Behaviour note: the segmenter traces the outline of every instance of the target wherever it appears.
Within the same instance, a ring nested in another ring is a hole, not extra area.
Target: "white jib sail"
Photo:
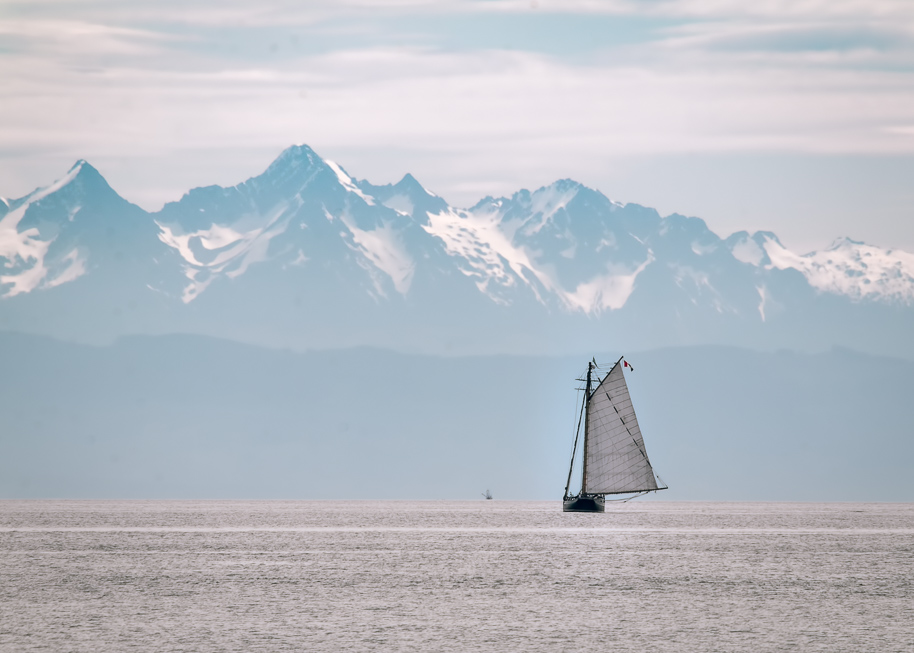
[[[586,435],[586,486],[583,490],[588,493],[614,493],[635,492],[659,489],[648,457],[623,373],[621,364],[617,364],[591,395],[587,410],[588,422]]]

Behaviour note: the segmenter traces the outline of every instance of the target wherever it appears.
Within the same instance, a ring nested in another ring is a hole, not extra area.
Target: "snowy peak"
[[[38,188],[20,199],[4,202],[9,209],[15,209],[24,205],[36,204],[47,198],[60,194],[64,195],[69,199],[81,199],[93,193],[102,192],[116,195],[98,171],[84,160],[78,160],[67,172],[66,174],[48,186]]]
[[[0,294],[9,297],[64,284],[97,269],[112,252],[153,262],[158,280],[143,285],[188,304],[205,293],[231,293],[244,284],[297,287],[332,278],[336,285],[380,303],[425,292],[430,296],[440,287],[502,306],[534,306],[552,313],[593,315],[659,304],[668,320],[702,312],[766,320],[796,298],[823,294],[914,306],[914,254],[882,249],[843,238],[824,251],[800,255],[789,250],[771,232],[737,232],[722,240],[702,219],[675,214],[663,217],[650,207],[614,202],[600,192],[566,178],[532,191],[520,190],[509,197],[486,198],[469,209],[453,208],[408,173],[394,184],[378,185],[352,177],[341,165],[321,157],[305,144],[286,148],[261,174],[231,187],[212,186],[194,189],[151,215],[121,199],[90,164],[79,160],[61,179],[18,200],[0,200]]]
[[[393,188],[401,192],[416,193],[422,193],[431,196],[435,196],[425,189],[412,174],[406,173],[400,181],[394,184]]]
[[[367,181],[363,180],[357,182],[360,189],[376,199],[379,203],[403,216],[410,216],[417,224],[428,224],[428,213],[438,213],[448,210],[448,205],[444,200],[428,190],[408,172],[398,183],[376,186]]]
[[[345,201],[353,201],[373,205],[376,201],[364,193],[342,167],[331,161],[323,159],[307,145],[296,145],[286,149],[260,174],[232,187],[210,186],[192,189],[177,202],[168,203],[160,213],[160,220],[169,221],[181,216],[189,220],[188,228],[199,228],[213,223],[226,224],[234,221],[241,215],[250,211],[269,212],[281,203],[297,202],[301,204],[307,199],[339,204]]]
[[[322,173],[332,172],[325,161],[306,145],[298,145],[287,148],[279,155],[262,174],[247,181],[236,187],[253,186],[263,190],[272,189],[285,194],[294,193],[309,185],[316,177]]]
[[[323,159],[311,148],[307,145],[302,144],[298,145],[293,145],[285,149],[271,164],[265,172],[266,175],[277,174],[278,171],[299,168],[310,168],[323,163]]]
[[[548,186],[542,187],[532,192],[526,189],[514,193],[511,198],[486,198],[485,202],[490,210],[500,211],[505,221],[520,220],[518,227],[529,236],[538,232],[551,221],[554,216],[565,208],[584,187],[576,182],[566,179],[557,181]],[[481,203],[476,206],[481,209],[484,204]]]
[[[78,160],[65,175],[47,187],[39,188],[22,198],[4,203],[7,208],[0,221],[0,297],[10,297],[40,289],[52,288],[79,278],[88,271],[89,250],[98,248],[98,238],[94,237],[99,229],[115,230],[115,226],[99,224],[100,216],[112,211],[128,213],[134,208],[113,191],[98,171],[84,160]]]
[[[616,234],[609,215],[621,207],[601,194],[571,180],[561,180],[532,192],[523,189],[509,198],[487,198],[465,211],[451,209],[430,215],[429,233],[442,240],[448,252],[457,260],[463,273],[474,280],[479,290],[498,303],[511,304],[527,296],[544,305],[564,311],[596,314],[623,307],[635,288],[635,280],[654,259],[649,247],[625,233]],[[625,249],[618,245],[625,240]]]
[[[181,297],[186,304],[200,296],[215,281],[222,278],[229,282],[247,273],[252,265],[273,262],[289,274],[312,274],[319,269],[335,268],[354,258],[360,269],[357,273],[374,297],[387,297],[390,291],[404,295],[410,288],[415,266],[416,247],[410,247],[408,231],[414,222],[386,203],[398,189],[358,182],[339,164],[321,158],[308,146],[295,146],[284,151],[264,173],[230,189],[211,187],[189,193],[179,202],[168,205],[154,218],[160,230],[159,239],[181,256],[186,284]],[[415,200],[412,205],[435,198],[411,179],[405,185]],[[383,198],[375,196],[380,189]]]
[[[558,213],[566,214],[566,207],[576,196],[583,186],[567,179],[556,182],[549,186],[541,188],[531,194],[515,195],[514,201],[530,216],[524,222],[521,230],[526,236],[531,236],[541,231],[543,227],[551,223]],[[569,221],[563,219],[563,223],[559,228]]]
[[[796,270],[804,276],[811,287],[819,292],[847,297],[854,301],[871,300],[908,305],[914,304],[914,255],[900,250],[886,250],[844,237],[838,238],[825,250],[800,255],[785,247],[772,232],[757,232],[751,235],[744,231],[732,234],[725,242],[733,257],[742,263],[764,270]]]
[[[826,250],[811,253],[800,256],[792,252],[772,238],[765,241],[765,251],[770,261],[769,267],[780,269],[795,269],[802,273],[811,286],[822,292],[846,296],[854,300],[876,300],[907,305],[914,304],[914,254],[898,250],[885,250],[846,238],[839,238]]]
[[[857,248],[866,245],[863,241],[856,241],[850,238],[842,236],[835,239],[829,247],[824,251],[834,251],[845,250],[848,248]],[[775,235],[771,234],[772,238]]]
[[[335,202],[360,202],[372,207],[377,203],[375,199],[361,189],[355,179],[348,174],[342,166],[330,160],[322,158],[307,145],[298,145],[285,149],[263,173],[236,187],[252,197],[263,196],[260,202],[262,206],[264,200],[275,203],[279,200],[294,198],[304,201],[306,196],[324,201]],[[265,189],[272,189],[279,194],[264,193]]]

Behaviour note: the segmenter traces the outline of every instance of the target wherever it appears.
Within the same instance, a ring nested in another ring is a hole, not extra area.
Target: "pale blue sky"
[[[618,200],[704,217],[721,236],[740,229],[776,231],[788,246],[802,251],[823,247],[839,235],[914,251],[914,3],[894,0],[832,0],[729,2],[722,0],[471,2],[404,0],[352,2],[150,2],[6,0],[0,12],[0,195],[17,197],[60,176],[78,157],[91,161],[124,197],[152,210],[194,186],[237,183],[262,171],[279,151],[293,143],[307,143],[358,177],[385,184],[408,172],[456,206],[468,206],[487,194],[508,194],[570,176]]]

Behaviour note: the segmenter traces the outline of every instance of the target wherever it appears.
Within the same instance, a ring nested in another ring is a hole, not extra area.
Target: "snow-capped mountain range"
[[[617,202],[570,179],[501,199],[488,197],[469,209],[454,208],[408,175],[396,184],[378,186],[356,178],[304,145],[287,148],[262,174],[233,187],[200,187],[151,214],[121,198],[89,163],[80,160],[63,178],[20,199],[0,199],[0,328],[41,333],[83,341],[103,341],[122,334],[189,331],[278,346],[305,348],[366,344],[429,351],[475,352],[576,351],[608,337],[632,347],[711,342],[764,346],[809,347],[879,341],[878,348],[905,345],[914,307],[914,254],[883,249],[841,238],[826,250],[801,255],[786,249],[772,232],[739,232],[722,239],[698,219]]]

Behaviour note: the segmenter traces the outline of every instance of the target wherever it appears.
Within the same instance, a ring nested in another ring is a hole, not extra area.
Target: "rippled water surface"
[[[562,514],[559,502],[124,502],[0,501],[0,651],[284,651],[396,650],[437,651],[914,651],[914,506],[907,504],[771,504],[634,502],[608,505],[604,515]]]

